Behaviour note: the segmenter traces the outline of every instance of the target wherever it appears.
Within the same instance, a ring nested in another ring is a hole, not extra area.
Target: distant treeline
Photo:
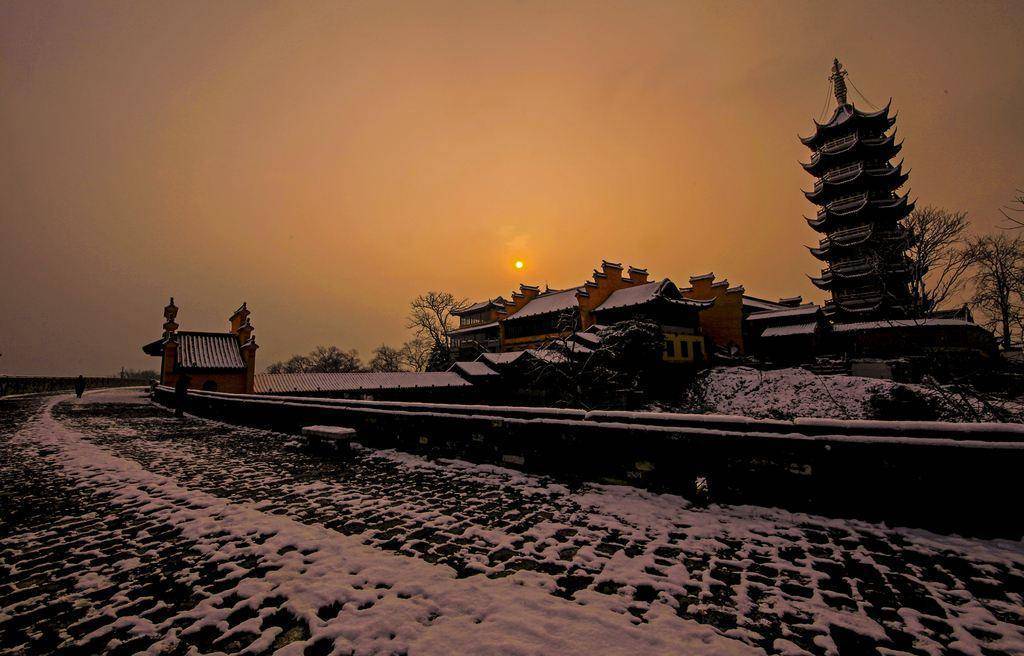
[[[15,376],[0,376],[0,396],[33,393],[47,393],[73,390],[77,377],[16,376]],[[148,384],[148,380],[116,377],[85,377],[86,389],[92,389],[108,387],[135,386]]]

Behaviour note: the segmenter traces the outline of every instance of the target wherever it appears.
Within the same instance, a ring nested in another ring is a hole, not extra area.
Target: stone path
[[[355,539],[376,550],[414,559],[464,578],[520,580],[574,604],[620,614],[641,628],[667,610],[757,650],[778,654],[964,654],[990,656],[1024,653],[1024,549],[1020,542],[974,540],[750,507],[692,508],[681,498],[626,488],[586,485],[572,489],[552,480],[462,462],[430,462],[406,454],[360,450],[347,459],[306,452],[292,436],[195,419],[178,420],[159,407],[138,400],[138,392],[120,391],[49,406],[39,397],[0,402],[0,653],[136,653],[152,648],[171,653],[274,653],[329,654],[339,643],[319,636],[317,621],[290,609],[287,596],[240,594],[239,580],[265,580],[283,566],[255,547],[275,534],[254,525],[252,543],[230,532],[188,533],[153,509],[153,499],[120,496],[100,475],[80,476],[57,455],[61,447],[24,429],[49,417],[107,453],[137,464],[142,472],[164,476],[182,489]],[[324,623],[339,615],[345,604],[314,609]],[[402,652],[384,645],[371,649],[379,653]],[[211,562],[210,553],[227,554]]]

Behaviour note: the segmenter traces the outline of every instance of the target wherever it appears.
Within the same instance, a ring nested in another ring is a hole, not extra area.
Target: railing
[[[820,153],[829,154],[837,150],[839,150],[855,142],[859,136],[856,132],[840,138],[830,140],[823,143],[815,155],[816,158]]]
[[[867,173],[872,174],[882,174],[887,173],[893,170],[895,168],[887,162],[885,164],[879,165],[874,166],[867,169]]]
[[[845,275],[866,272],[870,272],[873,267],[870,261],[866,258],[858,258],[849,260],[833,262],[830,266],[830,270],[834,273],[837,273]]]
[[[828,210],[835,211],[840,211],[852,208],[864,202],[868,197],[867,191],[862,193],[839,198],[829,203],[826,207]]]
[[[846,294],[840,294],[835,300],[843,303],[865,301],[877,302],[881,300],[883,292],[877,291],[852,293]]]
[[[832,170],[824,174],[823,179],[832,182],[839,178],[845,177],[851,173],[858,173],[863,169],[863,165],[860,163],[850,165]]]
[[[833,232],[829,237],[830,243],[839,243],[848,238],[859,238],[864,237],[870,234],[873,228],[873,226],[870,224],[853,228],[849,228]]]

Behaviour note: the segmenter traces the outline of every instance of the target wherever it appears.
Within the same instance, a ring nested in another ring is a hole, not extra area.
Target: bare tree
[[[295,355],[286,361],[279,361],[268,365],[266,369],[267,373],[275,374],[288,373],[300,373],[310,370],[311,362],[308,356],[302,355]]]
[[[1013,229],[1017,229],[1024,228],[1024,189],[1017,189],[1015,198],[1011,203],[1001,208],[1000,211],[1004,217],[1012,224],[1006,228]]]
[[[404,362],[405,367],[412,371],[426,371],[429,362],[432,345],[429,339],[421,337],[415,337],[403,344],[400,352]]]
[[[362,365],[358,353],[355,349],[344,351],[335,346],[326,347],[318,346],[310,353],[311,367],[308,371],[322,373],[347,372],[356,372],[362,370]]]
[[[374,350],[374,354],[369,364],[369,370],[373,372],[398,372],[403,370],[406,361],[401,350],[383,344]]]
[[[468,306],[466,299],[457,299],[452,293],[441,291],[431,291],[419,296],[411,302],[407,327],[413,329],[418,336],[430,340],[432,345],[442,347],[448,351],[451,347],[451,338],[448,332],[455,327],[454,313]]]
[[[966,212],[949,210],[928,206],[914,211],[904,223],[908,233],[906,254],[910,267],[910,286],[913,308],[916,316],[923,316],[936,309],[963,289],[971,263],[966,244],[966,232],[969,222]]]
[[[267,373],[324,373],[353,372],[360,371],[362,367],[357,351],[353,349],[348,351],[342,350],[335,346],[318,346],[307,355],[294,355],[287,361],[273,363],[266,368]]]
[[[1024,300],[1024,238],[1019,236],[1012,238],[1005,234],[998,234],[978,237],[970,241],[969,254],[974,268],[973,273],[974,293],[972,304],[983,313],[986,325],[998,333],[1002,348],[1007,349],[1012,346],[1014,334],[1020,335],[1024,314],[1022,307]]]

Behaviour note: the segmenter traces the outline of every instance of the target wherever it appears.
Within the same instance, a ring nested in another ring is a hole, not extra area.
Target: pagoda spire
[[[847,104],[847,89],[845,79],[848,73],[842,66],[837,57],[833,60],[832,73],[830,77],[833,84],[833,90],[837,101],[840,106]]]
[[[891,163],[902,147],[895,140],[895,118],[889,115],[889,106],[875,112],[865,112],[856,108],[847,98],[847,72],[836,57],[830,78],[838,106],[827,124],[815,123],[815,133],[800,140],[811,152],[811,160],[802,167],[815,178],[813,190],[804,192],[807,199],[819,207],[816,216],[807,223],[825,237],[810,251],[812,255],[827,264],[819,277],[812,277],[813,284],[831,293],[832,298],[825,303],[825,314],[835,322],[896,319],[906,314],[909,302],[908,263],[905,255],[908,234],[901,221],[915,208],[904,193],[898,193],[909,178],[901,163]]]

